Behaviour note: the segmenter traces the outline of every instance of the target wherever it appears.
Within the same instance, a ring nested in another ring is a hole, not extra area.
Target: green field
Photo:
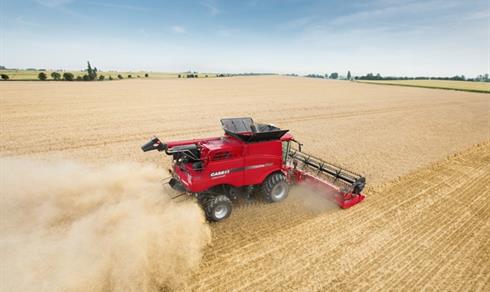
[[[22,80],[27,81],[34,80],[38,80],[38,74],[43,71],[48,76],[48,80],[52,80],[51,75],[52,72],[58,72],[62,75],[66,72],[70,72],[74,74],[75,78],[82,75],[87,74],[86,71],[73,71],[65,70],[67,71],[51,70],[42,71],[34,70],[14,70],[8,69],[6,70],[0,70],[0,74],[5,74],[9,76],[9,80]],[[128,75],[132,75],[132,78],[138,78],[139,75],[141,78],[145,78],[145,73],[149,74],[149,78],[155,79],[166,78],[177,78],[179,74],[184,77],[188,74],[186,73],[173,73],[161,72],[139,71],[129,72],[131,71],[99,71],[97,75],[104,75],[107,81],[110,75],[116,80],[119,74],[123,76],[126,80],[128,77]],[[211,77],[216,77],[216,73],[199,73],[198,76],[200,78]]]
[[[486,82],[457,81],[447,80],[381,80],[377,81],[373,80],[359,80],[358,82],[387,85],[410,86],[414,87],[433,88],[439,89],[460,90],[464,91],[477,92],[490,93],[490,83]]]

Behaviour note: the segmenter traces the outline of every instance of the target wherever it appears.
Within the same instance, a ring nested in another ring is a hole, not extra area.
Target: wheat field
[[[351,209],[343,210],[327,205],[319,210],[310,207],[317,204],[315,195],[301,189],[293,189],[289,198],[280,204],[267,204],[259,200],[253,203],[238,202],[230,219],[217,224],[210,224],[211,240],[203,249],[202,260],[181,289],[198,290],[421,290],[486,291],[490,290],[489,239],[490,229],[488,197],[490,193],[490,105],[487,94],[394,86],[380,86],[351,82],[274,76],[201,79],[126,80],[115,82],[0,82],[0,155],[5,158],[14,157],[36,160],[64,159],[97,165],[126,162],[169,166],[169,158],[159,153],[143,153],[139,147],[155,134],[163,141],[222,135],[219,118],[247,116],[288,129],[304,146],[305,151],[362,174],[368,179],[367,200]]]
[[[449,80],[383,80],[379,81],[373,80],[368,81],[359,81],[362,82],[375,84],[382,85],[392,85],[407,86],[427,88],[458,90],[473,92],[490,93],[490,83],[488,82],[457,81]]]

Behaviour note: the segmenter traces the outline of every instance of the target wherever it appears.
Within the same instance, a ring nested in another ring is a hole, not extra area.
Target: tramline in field
[[[296,141],[290,133],[273,125],[256,123],[250,118],[230,118],[220,120],[226,135],[218,137],[168,142],[164,143],[156,136],[141,147],[143,151],[159,150],[172,157],[171,177],[168,183],[176,190],[196,196],[209,221],[220,221],[230,216],[232,209],[232,201],[241,196],[248,197],[256,190],[261,190],[267,202],[280,202],[288,196],[289,186],[305,182],[334,201],[342,208],[348,208],[362,201],[365,197],[362,191],[366,183],[365,177],[302,152],[302,144]]]

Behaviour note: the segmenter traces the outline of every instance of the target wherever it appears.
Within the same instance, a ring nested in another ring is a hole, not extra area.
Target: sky
[[[490,0],[408,0],[404,1],[382,0],[363,1],[295,0],[204,0],[157,1],[103,0],[0,0],[0,64],[10,68],[38,68],[76,70],[84,68],[87,59],[100,70],[136,70],[170,72],[185,71],[238,73],[243,72],[264,72],[307,74],[312,73],[321,74],[338,72],[343,76],[349,69],[355,76],[372,72],[387,76],[451,76],[464,74],[467,78],[490,72]]]

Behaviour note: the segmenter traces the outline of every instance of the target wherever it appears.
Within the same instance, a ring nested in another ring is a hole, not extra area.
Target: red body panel
[[[169,148],[191,144],[197,144],[201,152],[201,158],[203,162],[203,166],[202,170],[194,170],[190,164],[186,164],[182,167],[176,164],[173,165],[173,170],[188,191],[193,193],[202,192],[218,185],[229,185],[237,187],[261,184],[269,174],[282,170],[282,140],[267,141],[252,143],[246,143],[234,137],[226,136],[222,137],[171,142],[167,143]],[[224,153],[227,155],[225,159],[215,159]]]
[[[254,185],[261,184],[268,175],[274,172],[282,170],[282,143],[278,139],[273,141],[269,141],[257,143],[252,143],[246,144],[244,163],[246,170],[244,174],[244,185]]]

